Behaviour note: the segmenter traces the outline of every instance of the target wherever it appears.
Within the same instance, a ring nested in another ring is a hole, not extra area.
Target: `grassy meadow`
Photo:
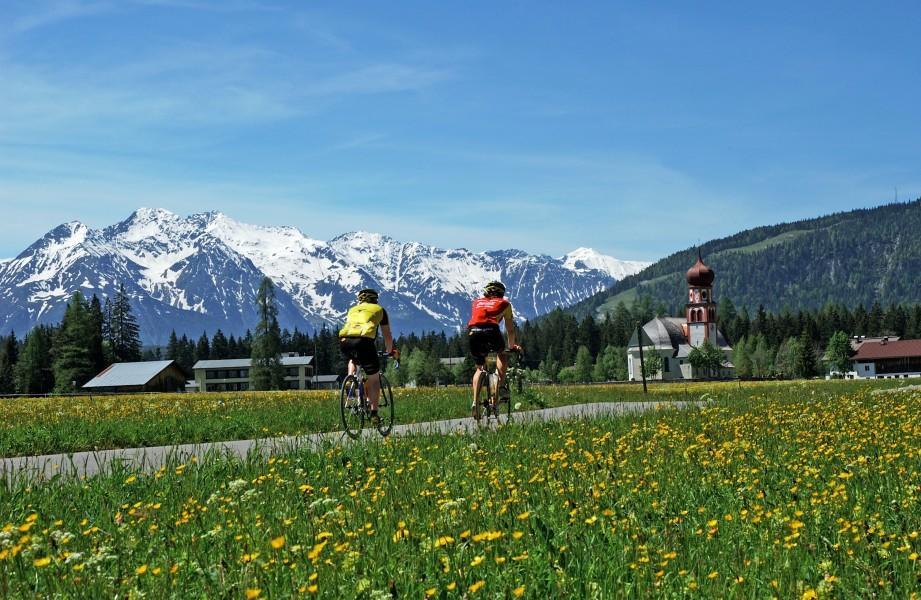
[[[273,598],[294,596],[340,598],[589,598],[642,597],[791,598],[918,597],[921,581],[921,391],[875,393],[871,387],[816,383],[752,386],[742,397],[727,397],[701,409],[656,411],[642,416],[513,425],[468,436],[418,436],[292,452],[267,459],[235,460],[216,458],[196,464],[174,464],[150,474],[117,471],[85,481],[18,482],[0,490],[0,597],[178,597]]]
[[[282,392],[238,392],[191,394],[153,394],[126,396],[62,397],[0,399],[0,457],[188,443],[198,443],[336,431],[341,429],[338,391],[286,391]],[[625,402],[649,400],[667,401],[708,399],[741,401],[776,391],[780,393],[791,384],[780,382],[748,383],[651,384],[647,396],[638,384],[574,386],[534,386],[512,399],[518,411],[590,402]],[[470,416],[470,389],[463,387],[394,389],[397,424]],[[802,384],[826,391],[845,391],[869,385],[865,383],[815,381]],[[879,382],[872,385],[894,385],[889,382]]]

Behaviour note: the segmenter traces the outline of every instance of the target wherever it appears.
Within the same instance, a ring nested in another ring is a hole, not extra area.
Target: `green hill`
[[[776,312],[785,306],[792,308],[818,308],[830,301],[842,302],[850,306],[912,302],[921,302],[921,203],[921,199],[908,203],[899,203],[835,214],[814,219],[756,228],[702,244],[701,249],[705,261],[716,271],[715,296],[731,298],[736,306],[753,309],[761,305]],[[653,302],[676,308],[681,305],[686,294],[685,272],[696,260],[696,248],[690,248],[660,260],[641,272],[624,280],[569,309],[573,314],[602,316],[624,300],[628,305],[637,297],[650,297]]]

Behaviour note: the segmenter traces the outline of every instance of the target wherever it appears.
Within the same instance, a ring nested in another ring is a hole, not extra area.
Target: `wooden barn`
[[[83,386],[84,390],[94,392],[117,393],[144,392],[180,392],[185,390],[186,378],[185,374],[175,361],[150,361],[148,362],[116,363],[111,365]]]

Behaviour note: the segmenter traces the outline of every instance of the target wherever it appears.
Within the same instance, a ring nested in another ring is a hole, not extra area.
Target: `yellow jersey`
[[[386,312],[379,304],[365,303],[359,303],[349,309],[345,325],[339,332],[339,337],[363,337],[373,339],[377,338],[377,333],[379,325],[389,325],[389,320]]]

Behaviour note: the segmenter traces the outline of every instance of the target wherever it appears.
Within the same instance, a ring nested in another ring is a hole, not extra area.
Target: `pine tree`
[[[197,342],[195,354],[196,358],[196,361],[203,360],[209,360],[211,356],[211,349],[208,337],[204,332]]]
[[[172,330],[168,340],[165,356],[167,360],[179,361],[180,355],[179,344],[179,340],[175,330]]]
[[[15,368],[18,361],[18,342],[14,333],[2,339],[2,347],[0,347],[0,394],[13,394],[16,390]]]
[[[216,360],[219,360],[231,358],[229,350],[228,341],[221,329],[218,329],[213,336],[211,344],[211,357]]]
[[[817,369],[817,362],[816,351],[811,337],[805,329],[800,336],[796,347],[795,372],[798,377],[809,378],[815,376]]]
[[[64,317],[54,339],[53,362],[55,385],[54,390],[59,393],[73,393],[95,375],[89,347],[93,326],[87,302],[79,292],[75,292],[65,311]]]
[[[251,347],[252,366],[250,372],[250,377],[253,388],[259,390],[281,389],[284,385],[284,371],[281,362],[281,333],[277,318],[277,307],[275,299],[274,283],[267,277],[262,280],[257,296],[257,311],[259,318],[255,334],[252,338]]]
[[[195,346],[184,333],[177,343],[178,353],[177,362],[182,369],[187,372],[191,372],[195,362]]]
[[[91,336],[88,342],[88,346],[90,357],[94,373],[99,373],[107,366],[108,362],[105,349],[104,338],[104,326],[105,318],[103,308],[98,297],[94,294],[89,305],[89,313],[91,325]]]
[[[54,387],[51,352],[53,332],[49,327],[40,325],[33,328],[24,339],[19,354],[15,370],[16,386],[17,392],[25,394],[46,394],[51,392]]]
[[[121,285],[111,306],[109,317],[109,323],[107,328],[110,337],[109,342],[114,362],[132,362],[139,361],[141,357],[141,345],[138,324],[132,312],[129,298],[123,285]]]

